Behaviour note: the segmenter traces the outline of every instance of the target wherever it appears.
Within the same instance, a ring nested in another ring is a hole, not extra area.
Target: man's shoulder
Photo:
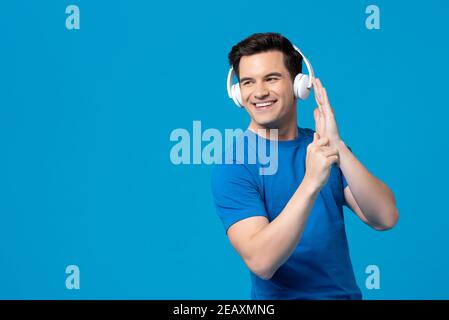
[[[257,166],[254,164],[249,164],[245,162],[241,162],[234,157],[230,157],[227,162],[224,158],[222,162],[213,164],[212,175],[213,179],[231,179],[236,176],[241,177],[249,176],[253,176],[255,171],[257,173]]]
[[[220,197],[228,197],[233,194],[243,192],[260,187],[260,182],[255,169],[251,166],[240,163],[217,163],[213,165],[211,177],[210,181],[213,194],[215,198]]]
[[[235,136],[231,143],[226,146],[225,147],[220,157],[220,161],[214,163],[212,170],[212,182],[218,184],[225,182],[246,180],[255,182],[259,166],[257,156],[250,141],[247,137],[251,137],[251,133],[246,130],[242,134]]]
[[[313,141],[313,135],[315,131],[315,130],[305,127],[298,127],[299,133],[301,135],[302,135],[307,138],[311,138]]]

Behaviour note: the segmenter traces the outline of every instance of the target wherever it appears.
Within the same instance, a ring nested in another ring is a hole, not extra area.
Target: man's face
[[[268,128],[279,128],[295,117],[296,113],[296,105],[293,90],[293,84],[289,72],[285,66],[283,60],[283,53],[279,51],[269,51],[247,56],[243,56],[240,61],[239,68],[240,85],[242,101],[253,122],[259,127]],[[262,104],[269,102],[269,105]]]

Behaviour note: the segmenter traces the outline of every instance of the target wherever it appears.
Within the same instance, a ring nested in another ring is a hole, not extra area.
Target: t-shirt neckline
[[[297,126],[297,130],[298,134],[294,139],[288,140],[279,140],[277,141],[278,145],[278,147],[282,148],[287,147],[294,147],[299,146],[301,142],[304,134],[301,128]],[[273,140],[267,139],[257,134],[251,130],[250,129],[246,129],[245,133],[256,137],[260,139],[261,142],[268,143],[268,144]]]

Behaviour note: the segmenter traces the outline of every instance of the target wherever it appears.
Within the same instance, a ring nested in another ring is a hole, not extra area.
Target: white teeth
[[[258,107],[262,107],[271,105],[275,102],[273,101],[269,102],[261,103],[256,103],[257,108]]]

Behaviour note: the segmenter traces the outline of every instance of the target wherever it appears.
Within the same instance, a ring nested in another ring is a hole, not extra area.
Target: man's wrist
[[[340,138],[337,139],[333,141],[332,141],[331,145],[337,149],[339,151],[344,148],[348,148],[347,147],[344,141]]]
[[[301,188],[307,195],[315,198],[320,191],[321,188],[316,184],[312,182],[314,181],[311,179],[306,175],[303,180],[300,186]]]

